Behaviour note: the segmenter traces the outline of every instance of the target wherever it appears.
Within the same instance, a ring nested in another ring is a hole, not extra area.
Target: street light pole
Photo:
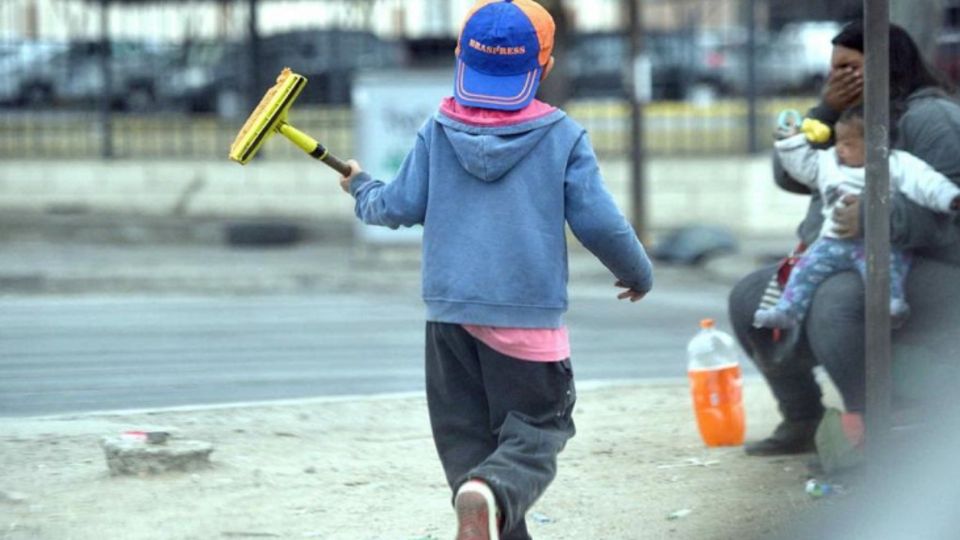
[[[890,273],[890,240],[889,113],[889,0],[864,0],[865,100],[866,155],[865,218],[865,234],[867,261],[865,323],[866,421],[866,447],[869,477],[876,479],[881,478],[883,472],[880,455],[889,430],[892,387],[891,380]]]

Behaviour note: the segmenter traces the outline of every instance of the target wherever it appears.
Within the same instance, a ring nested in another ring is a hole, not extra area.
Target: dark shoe
[[[811,420],[807,421],[784,421],[779,424],[771,436],[762,440],[748,443],[744,445],[745,453],[752,456],[770,456],[806,453],[815,451],[815,436],[820,420]]]

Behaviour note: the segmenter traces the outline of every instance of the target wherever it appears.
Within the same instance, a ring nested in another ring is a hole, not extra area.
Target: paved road
[[[141,408],[334,395],[416,391],[422,389],[423,311],[416,294],[403,292],[386,295],[314,293],[294,296],[73,296],[0,299],[0,417],[96,410]],[[615,288],[588,282],[573,287],[568,321],[571,331],[575,369],[580,380],[683,376],[684,346],[703,316],[722,317],[726,287],[715,284],[705,284],[689,279],[661,281],[656,293],[637,305],[614,300]]]

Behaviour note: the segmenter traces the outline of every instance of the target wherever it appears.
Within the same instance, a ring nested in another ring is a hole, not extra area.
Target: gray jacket
[[[960,105],[935,88],[919,89],[907,99],[906,110],[896,126],[895,147],[906,151],[925,161],[960,186]],[[960,267],[960,221],[956,217],[935,213],[910,201],[901,194],[895,194],[891,201],[891,241],[897,248],[913,251],[916,255],[933,258]],[[816,239],[823,223],[821,196],[785,173],[776,154],[774,160],[774,178],[778,185],[787,191],[812,195],[806,218],[798,227],[798,237],[808,245]],[[833,126],[839,117],[839,113],[822,104],[808,111],[808,115]]]

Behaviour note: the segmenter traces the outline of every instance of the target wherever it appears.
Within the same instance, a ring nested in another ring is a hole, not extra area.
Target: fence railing
[[[408,29],[409,20],[430,11],[429,0],[420,3],[385,0],[5,0],[0,3],[0,159],[67,159],[108,157],[115,159],[221,159],[246,115],[282,66],[292,65],[311,80],[292,114],[301,128],[323,134],[324,143],[346,156],[353,153],[351,81],[354,74],[385,68],[452,68],[455,20],[471,1],[444,1],[427,28]],[[653,156],[746,153],[750,147],[749,133],[757,134],[753,148],[767,148],[774,115],[783,107],[809,107],[829,59],[802,57],[796,31],[760,32],[754,52],[747,49],[739,13],[748,0],[689,0],[682,2],[653,2],[644,44],[651,61],[652,101],[644,106],[647,154]],[[628,51],[626,34],[621,28],[596,26],[565,35],[558,69],[563,71],[565,109],[588,129],[599,154],[606,158],[627,158],[630,120],[624,68]],[[745,98],[746,64],[751,58],[755,64],[754,131],[749,130],[751,103]],[[294,158],[296,149],[277,144],[264,149],[264,159]],[[827,40],[834,27],[824,23],[803,29]],[[615,13],[619,0],[604,0],[605,11]],[[546,2],[573,9],[574,2]]]

